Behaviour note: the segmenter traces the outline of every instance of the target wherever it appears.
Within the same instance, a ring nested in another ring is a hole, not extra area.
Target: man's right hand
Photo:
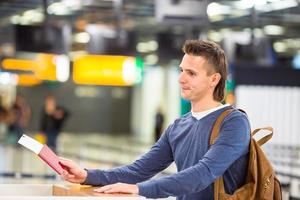
[[[63,173],[62,173],[61,177],[65,180],[72,183],[82,183],[86,180],[87,176],[87,171],[82,168],[74,162],[71,160],[64,158],[59,158],[59,161],[62,166],[64,169]]]

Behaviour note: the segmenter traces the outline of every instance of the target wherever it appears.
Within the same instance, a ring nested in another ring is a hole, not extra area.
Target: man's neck
[[[192,112],[200,112],[204,111],[217,107],[221,105],[221,102],[216,101],[212,99],[202,99],[200,100],[195,102],[191,102]]]

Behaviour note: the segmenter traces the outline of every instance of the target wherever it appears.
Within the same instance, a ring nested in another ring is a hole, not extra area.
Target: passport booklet
[[[19,140],[18,143],[22,145],[28,149],[32,151],[37,155],[45,162],[55,171],[60,175],[62,174],[63,169],[59,162],[59,159],[57,155],[46,145],[42,144],[36,140],[24,134],[23,134]]]

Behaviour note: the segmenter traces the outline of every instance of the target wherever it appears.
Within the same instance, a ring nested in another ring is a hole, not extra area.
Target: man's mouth
[[[181,87],[182,90],[189,90],[189,88],[187,87]]]

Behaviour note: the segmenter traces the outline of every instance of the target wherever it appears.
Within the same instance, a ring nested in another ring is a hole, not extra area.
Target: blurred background
[[[17,144],[18,138],[24,133],[48,145],[61,156],[73,159],[86,168],[109,168],[131,163],[153,145],[165,128],[177,118],[190,110],[190,103],[180,98],[180,90],[177,82],[179,71],[178,66],[182,57],[181,47],[186,39],[208,39],[219,43],[225,50],[229,59],[229,75],[227,83],[226,102],[244,110],[248,113],[252,128],[267,126],[274,126],[274,135],[271,141],[264,145],[264,149],[273,164],[284,189],[284,199],[300,199],[300,143],[297,122],[300,118],[300,0],[294,0],[141,0],[0,0],[0,183],[50,183],[63,182],[48,167],[30,152]],[[172,165],[158,176],[162,176],[176,172],[176,167]]]

